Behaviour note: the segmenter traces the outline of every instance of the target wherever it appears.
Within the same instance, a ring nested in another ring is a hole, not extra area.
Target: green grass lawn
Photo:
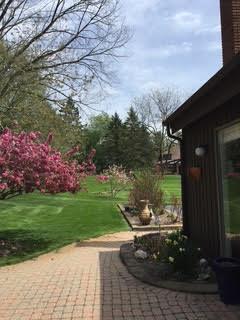
[[[168,202],[169,202],[172,195],[174,195],[180,198],[181,196],[181,179],[179,175],[167,175],[169,176],[165,176],[162,182],[161,187],[164,192],[165,196],[165,201]]]
[[[79,241],[104,234],[116,232],[130,229],[120,214],[117,208],[117,203],[122,202],[126,202],[128,197],[128,191],[121,192],[115,200],[99,194],[105,190],[106,185],[102,185],[96,182],[94,177],[89,177],[86,182],[88,191],[79,193],[75,195],[68,194],[48,195],[44,195],[37,193],[20,196],[9,200],[0,201],[0,239],[9,243],[9,246],[17,247],[15,254],[4,257],[0,257],[0,265],[15,263],[61,247],[72,242]],[[163,187],[167,195],[174,193],[180,195],[180,178],[177,176],[167,176],[163,182]]]

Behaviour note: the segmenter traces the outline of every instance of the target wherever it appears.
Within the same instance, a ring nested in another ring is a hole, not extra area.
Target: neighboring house
[[[173,144],[171,148],[169,153],[164,153],[163,156],[163,161],[180,160],[181,157],[180,152],[180,146],[178,142],[177,144]]]
[[[204,252],[212,257],[222,255],[240,257],[240,251],[240,53],[240,0],[221,0],[222,43],[224,67],[216,74],[165,121],[170,136],[182,129],[181,155],[182,163],[182,179],[184,231],[203,248]]]
[[[178,143],[174,143],[171,147],[169,153],[164,153],[162,159],[162,163],[165,173],[172,174],[179,174],[180,172],[180,168],[181,162],[180,158],[181,158],[180,148],[180,144]],[[161,163],[158,164],[161,166]]]

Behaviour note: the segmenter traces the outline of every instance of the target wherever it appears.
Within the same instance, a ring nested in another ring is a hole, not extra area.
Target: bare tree
[[[10,108],[27,95],[39,95],[43,92],[46,99],[54,103],[58,103],[68,97],[70,92],[74,100],[81,106],[86,106],[86,94],[91,85],[101,85],[109,81],[111,74],[111,63],[120,57],[119,49],[125,45],[129,39],[129,31],[124,24],[119,11],[119,0],[0,0],[0,107]],[[31,85],[35,82],[41,86],[41,90],[32,90]],[[20,87],[22,95],[19,96]]]
[[[153,137],[158,155],[158,159],[163,169],[163,156],[165,153],[169,154],[172,147],[175,141],[167,136],[166,127],[162,125],[163,121],[174,111],[181,105],[182,97],[179,91],[173,88],[166,88],[164,89],[156,89],[152,90],[148,93],[134,99],[132,104],[134,108],[137,112],[140,120],[146,126]]]

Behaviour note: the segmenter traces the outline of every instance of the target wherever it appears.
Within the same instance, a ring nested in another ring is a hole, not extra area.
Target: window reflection
[[[219,134],[220,151],[221,159],[222,181],[223,188],[224,206],[224,214],[225,236],[225,254],[229,256],[238,256],[240,253],[240,188],[240,123],[231,126],[220,131]]]

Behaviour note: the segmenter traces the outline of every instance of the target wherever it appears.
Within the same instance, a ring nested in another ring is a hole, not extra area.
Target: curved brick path
[[[118,251],[120,245],[124,240],[132,239],[132,235],[129,231],[99,238],[85,242],[79,246],[73,245],[64,248],[58,252],[43,256],[34,261],[30,261],[13,266],[0,269],[0,320],[60,319],[108,320],[112,319],[121,320],[159,319],[157,320],[194,319],[240,320],[240,308],[234,307],[226,308],[219,300],[217,296],[209,296],[193,295],[174,292],[145,285],[128,274],[125,268],[119,260]]]

